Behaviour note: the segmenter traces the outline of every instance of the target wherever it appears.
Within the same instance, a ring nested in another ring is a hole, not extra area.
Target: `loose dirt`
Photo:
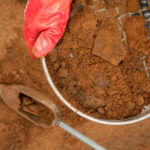
[[[23,94],[21,94],[19,95],[20,101],[20,108],[22,112],[31,116],[32,116],[33,121],[38,124],[38,123],[41,124],[45,125],[46,127],[50,127],[55,118],[54,113],[53,111],[40,103],[34,100],[34,99]]]
[[[30,58],[26,47],[23,34],[24,10],[27,1],[19,0],[14,0],[14,3],[10,0],[7,2],[2,0],[0,3],[0,13],[3,14],[0,19],[0,34],[2,35],[0,39],[0,82],[10,84],[22,84],[35,89],[36,90],[40,91],[47,96],[56,104],[60,111],[60,115],[63,120],[70,125],[75,126],[79,124],[77,123],[83,124],[84,119],[79,117],[62,104],[52,91],[47,83],[39,60],[34,60]],[[0,150],[18,150],[22,149],[22,150],[26,149],[27,143],[30,143],[29,138],[32,134],[33,129],[38,135],[34,135],[34,138],[39,137],[39,132],[38,134],[39,129],[43,133],[42,137],[45,138],[47,132],[52,134],[53,130],[45,131],[44,129],[40,129],[34,126],[24,119],[15,114],[4,105],[1,99],[0,107],[1,109],[0,120],[2,123],[2,129],[0,132]],[[60,130],[56,129],[56,133],[64,134]],[[40,113],[46,117],[47,117],[47,114]],[[7,128],[11,128],[8,131]],[[39,148],[37,146],[35,149]],[[56,140],[57,142],[57,135]]]
[[[150,42],[148,39],[148,31],[146,31],[144,18],[141,16],[129,17],[128,12],[134,13],[140,9],[138,0],[125,2],[123,1],[104,1],[94,2],[90,1],[87,3],[76,0],[72,6],[72,10],[76,9],[76,6],[82,3],[83,7],[82,10],[78,11],[70,20],[66,31],[63,38],[59,43],[55,50],[47,57],[47,62],[49,70],[53,77],[53,80],[60,91],[69,102],[78,109],[88,114],[98,118],[113,119],[121,119],[137,115],[141,112],[144,106],[150,104],[148,93],[150,88],[149,77],[149,71],[146,72],[145,64],[148,65],[147,61],[149,57]],[[133,7],[137,9],[130,9]]]
[[[108,126],[92,122],[81,118],[70,110],[64,105],[63,105],[50,88],[43,73],[40,62],[36,60],[33,60],[29,57],[23,36],[23,29],[24,9],[26,4],[26,0],[0,0],[0,40],[0,82],[3,83],[16,84],[16,83],[25,85],[40,91],[47,96],[56,104],[60,111],[62,120],[76,129],[109,149],[116,150],[134,150],[132,149],[141,150],[149,150],[150,136],[150,119],[132,125],[120,126]],[[56,127],[49,129],[45,129],[37,127],[18,115],[6,106],[0,98],[0,150],[71,150],[92,150],[88,146],[61,129]],[[51,55],[51,64],[57,71],[61,67],[60,74],[62,77],[64,72],[69,75],[63,62],[64,56],[68,56],[68,50],[70,51],[69,56],[75,56],[75,54],[82,54],[84,51],[76,51],[72,50],[72,45],[67,49],[68,42],[63,45],[67,48],[62,49],[58,56],[55,50]],[[107,16],[105,12],[97,12],[98,23],[95,23],[99,26]],[[107,76],[101,76],[97,79],[103,82],[103,87],[107,87],[109,84]],[[149,102],[150,93],[148,91],[141,94],[144,99],[144,103],[148,104]],[[97,63],[105,61],[100,58],[96,56],[90,58],[88,62],[95,62],[96,57]],[[100,0],[94,3],[94,4],[97,9],[101,9],[103,5]],[[99,95],[106,92],[105,90],[99,86],[95,86],[93,87],[99,89]],[[150,64],[150,58],[146,56],[146,63],[148,67]],[[132,65],[135,71],[136,65],[135,67],[136,56]],[[98,112],[105,113],[104,109],[100,107]],[[87,1],[83,1],[87,4],[92,4],[91,0]],[[140,82],[142,84],[147,85],[147,90],[149,83],[145,81],[144,83]],[[73,18],[80,14],[83,11],[79,11]],[[139,96],[140,103],[143,103],[143,99]],[[89,26],[89,31],[93,30],[94,27]],[[78,43],[74,42],[74,47],[78,47]],[[61,77],[59,81],[67,82]],[[118,25],[117,20],[111,20],[115,23]],[[85,35],[85,32],[81,32],[80,36]],[[123,14],[127,9],[121,9]],[[114,66],[107,63],[109,67],[112,66],[112,71]],[[91,18],[94,18],[94,14],[90,14]],[[81,26],[76,24],[74,19],[74,26]],[[80,46],[82,48],[81,40],[79,40]],[[83,75],[81,80],[86,80]],[[59,57],[62,59],[60,67],[60,61]],[[73,80],[70,84],[76,83]],[[74,94],[77,91],[72,89]],[[72,103],[77,100],[72,99]],[[103,105],[103,100],[102,103],[96,105]],[[87,52],[89,52],[88,46],[87,47]],[[143,26],[141,30],[145,30]],[[140,80],[140,76],[136,76]],[[123,60],[127,59],[128,55]],[[120,70],[122,71],[123,64]],[[128,84],[132,82],[131,79]],[[95,34],[94,39],[97,37]],[[144,53],[146,52],[143,47]],[[63,92],[67,95],[66,91]],[[83,29],[82,25],[80,29]],[[131,29],[134,26],[130,26]],[[89,43],[87,42],[83,46]],[[63,87],[63,84],[59,84]],[[142,86],[145,92],[144,86]],[[110,14],[113,12],[112,9]],[[88,15],[85,19],[87,20]],[[82,10],[84,10],[85,5]],[[87,24],[86,28],[88,28]]]

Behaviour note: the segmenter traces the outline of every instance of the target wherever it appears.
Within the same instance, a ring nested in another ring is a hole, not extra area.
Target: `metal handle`
[[[106,150],[106,149],[93,141],[87,137],[77,131],[63,122],[61,120],[58,125],[60,127],[66,131],[74,136],[82,141],[96,150]]]

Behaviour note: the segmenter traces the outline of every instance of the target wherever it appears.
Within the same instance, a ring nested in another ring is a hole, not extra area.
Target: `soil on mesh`
[[[136,12],[139,7],[138,1],[127,1],[126,3],[122,1],[109,2],[109,1],[103,3],[99,1],[100,2],[87,3],[77,0],[72,3],[72,12],[76,6],[82,3],[82,8],[71,17],[67,28],[63,38],[59,43],[54,51],[50,53],[47,59],[47,64],[50,72],[57,87],[63,95],[73,106],[86,113],[97,118],[114,119],[122,119],[137,115],[141,112],[144,106],[150,103],[149,95],[150,85],[148,75],[150,71],[146,72],[145,65],[149,66],[150,60],[149,54],[150,42],[148,39],[148,33],[145,27],[145,22],[142,16],[138,16],[130,18],[126,16],[121,19],[123,24],[122,29],[126,34],[127,40],[123,42],[124,35],[119,31],[120,25],[117,17],[127,13],[128,12]],[[107,9],[107,13],[95,10],[99,10],[104,8]],[[135,10],[131,10],[131,6],[137,6]],[[116,5],[118,8],[119,13],[116,10]]]
[[[49,86],[45,78],[40,62],[36,60],[31,59],[28,53],[25,43],[22,28],[23,30],[24,9],[26,6],[26,0],[0,0],[0,40],[0,83],[17,84],[21,84],[35,89],[49,97],[57,106],[59,108],[62,121],[70,125],[93,140],[102,145],[108,149],[149,149],[150,138],[146,138],[150,136],[149,128],[150,120],[148,119],[133,125],[121,126],[107,126],[89,121],[84,119],[70,110],[58,99]],[[28,121],[7,107],[0,97],[0,150],[71,150],[92,150],[88,146],[68,133],[57,127],[46,129],[38,127]],[[56,69],[50,71],[54,74],[60,67],[67,75],[68,71],[62,69],[67,63],[63,63],[64,57],[62,56],[74,56],[70,52],[80,54],[82,59],[82,55],[83,51],[76,50],[72,50],[72,45],[70,45],[69,53],[64,47],[58,55],[55,51],[51,53],[49,63]],[[149,104],[150,94],[142,85],[146,84],[148,89],[149,82],[141,82],[139,76],[135,76],[139,79],[138,87],[140,82],[144,92],[142,94],[145,104]],[[97,12],[98,26],[100,26],[107,15],[103,12]],[[109,9],[109,13],[114,15],[113,10],[111,6],[115,7],[116,3],[107,3],[113,0],[105,0]],[[94,63],[96,58],[97,63],[106,62],[98,57],[91,55],[93,56],[88,61]],[[100,9],[103,5],[100,0],[97,0],[98,3],[94,3],[95,9]],[[78,5],[79,13],[72,13],[72,19],[81,13],[82,9],[81,5]],[[59,78],[61,87],[68,80],[63,80],[63,77]],[[69,100],[80,106],[82,111],[86,110],[81,107],[74,98]],[[150,66],[150,57],[145,57],[147,66]],[[92,0],[81,0],[87,4],[92,5]],[[99,81],[107,80],[107,76],[102,76]],[[135,65],[136,57],[135,55],[134,62],[130,62],[134,68]],[[139,44],[139,48],[145,55],[145,51]],[[125,9],[121,8],[123,14],[127,10]],[[117,24],[116,20],[111,19],[112,22]],[[132,84],[132,80],[129,80],[128,84]],[[83,76],[81,81],[87,79]],[[70,23],[75,26],[76,26],[74,18],[74,23]],[[82,38],[79,42],[81,47]],[[83,29],[81,34],[85,35]],[[121,72],[123,67],[128,65],[122,65]],[[109,83],[105,82],[104,87]],[[94,35],[94,40],[98,36]],[[72,89],[71,91],[75,93],[76,91]],[[66,90],[62,90],[66,94],[67,94]],[[103,108],[98,110],[103,112]],[[123,1],[118,0],[119,4]],[[96,87],[100,89],[103,92],[102,88]],[[73,7],[75,7],[75,3],[73,3]],[[108,62],[107,66],[111,66]],[[75,41],[75,46],[78,46]],[[135,77],[134,74],[131,79]],[[59,61],[62,65],[61,68]],[[73,80],[70,84],[74,83]],[[144,30],[143,26],[141,30]],[[61,53],[63,54],[59,57]],[[87,46],[88,42],[86,42]],[[128,76],[126,76],[127,80]],[[69,96],[67,96],[68,100]]]
[[[42,124],[46,126],[46,127],[50,127],[55,118],[54,113],[48,108],[40,103],[36,101],[32,98],[25,95],[21,93],[20,92],[19,98],[20,96],[20,111],[24,114],[28,116],[30,116],[29,120],[30,119],[32,119],[35,123],[40,124]]]

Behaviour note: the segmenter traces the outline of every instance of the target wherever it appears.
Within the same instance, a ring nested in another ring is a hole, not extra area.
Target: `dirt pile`
[[[60,101],[55,95],[49,86],[45,78],[40,62],[36,60],[31,59],[28,54],[23,35],[23,16],[26,0],[0,0],[0,36],[0,83],[22,84],[33,88],[40,91],[47,96],[56,104],[60,111],[62,120],[90,138],[109,149],[118,149],[125,150],[123,149],[149,150],[150,136],[150,119],[132,125],[122,126],[107,126],[89,121],[82,118],[71,111],[64,105]],[[0,98],[0,150],[71,150],[92,150],[88,146],[66,132],[57,127],[46,129],[37,127],[18,115],[6,106]],[[52,64],[56,73],[60,68],[61,76],[63,76],[63,70],[69,76],[68,70],[66,68],[63,61],[65,57],[59,57],[62,51],[63,52],[62,56],[65,54],[71,57],[75,54],[80,52],[80,49],[72,51],[72,45],[70,45],[70,49],[64,49],[59,52],[59,55],[54,51],[50,56]],[[141,77],[139,75],[135,77],[139,78],[140,83],[144,85],[142,86],[144,92],[142,95],[144,98],[144,102],[147,106],[149,102],[150,92],[147,91],[148,90],[149,81],[148,80],[142,83]],[[107,16],[105,12],[97,12],[97,18],[99,22],[97,25],[101,24],[103,19]],[[103,82],[103,86],[108,87],[107,77],[102,76],[97,79]],[[130,63],[131,67],[125,70],[130,72],[130,68],[137,68],[136,63],[136,55],[133,63]],[[103,5],[100,0],[94,3],[94,4],[97,9],[101,9]],[[100,94],[105,92],[102,88],[94,86]],[[150,58],[146,56],[145,61],[148,67],[150,65]],[[76,92],[73,85],[77,81],[72,81],[71,86],[73,87],[72,92]],[[104,61],[95,56],[93,57],[97,59],[97,63]],[[123,13],[127,10],[120,4],[121,9]],[[59,86],[63,86],[60,81],[68,82],[59,77],[60,82]],[[99,111],[103,114],[104,109],[100,107]],[[94,59],[90,58],[89,62],[94,63]],[[72,103],[76,101],[75,99],[70,99]],[[93,0],[88,0],[91,5]],[[123,0],[116,0],[121,3]],[[132,82],[132,77],[128,84]],[[81,79],[86,81],[86,77]],[[141,30],[145,30],[143,26]],[[60,59],[62,63],[60,67]],[[66,67],[69,64],[65,63]],[[144,73],[143,78],[146,78]],[[67,95],[66,91],[63,92]],[[76,26],[75,22],[73,26]],[[134,26],[130,26],[131,29]],[[124,60],[127,59],[128,55]],[[142,62],[141,65],[143,67]],[[147,85],[145,89],[145,85]],[[103,99],[103,95],[101,99]]]
[[[88,114],[98,118],[115,119],[122,119],[139,114],[144,106],[150,103],[150,98],[147,94],[150,86],[143,62],[144,60],[146,64],[149,57],[149,49],[150,47],[147,32],[145,28],[145,22],[142,16],[132,17],[130,18],[126,13],[131,11],[130,7],[132,6],[133,1],[124,2],[124,1],[107,2],[99,1],[100,2],[87,3],[83,3],[83,8],[70,19],[67,29],[63,38],[59,43],[55,50],[47,57],[47,62],[49,70],[53,77],[53,80],[60,91],[64,95],[67,100],[77,108]],[[72,10],[82,2],[76,0],[72,6]],[[138,0],[133,2],[138,6]]]

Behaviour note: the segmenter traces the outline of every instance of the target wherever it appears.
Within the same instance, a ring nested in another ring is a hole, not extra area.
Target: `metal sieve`
[[[140,114],[136,116],[127,118],[120,120],[113,120],[99,119],[95,118],[84,113],[79,110],[70,104],[62,95],[56,87],[52,79],[47,67],[46,63],[46,59],[44,57],[42,58],[41,59],[42,67],[47,80],[50,86],[58,97],[59,97],[60,101],[62,102],[70,109],[74,112],[82,117],[83,117],[94,122],[108,125],[123,125],[135,123],[141,121],[150,117],[150,106],[146,106],[141,113],[142,114]]]
[[[148,106],[144,107],[141,113],[142,114],[140,114],[136,116],[127,118],[120,120],[114,120],[98,119],[88,115],[84,113],[77,109],[68,102],[62,95],[56,87],[52,79],[47,67],[45,58],[43,57],[41,60],[42,66],[47,80],[50,86],[62,102],[69,108],[74,112],[79,115],[85,118],[94,122],[100,123],[108,125],[124,125],[138,122],[150,117],[150,106]],[[118,20],[120,24],[120,29],[122,33],[123,37],[122,41],[124,41],[126,45],[127,46],[128,46],[126,34],[124,30],[123,29],[123,24],[121,20],[123,18],[126,16],[132,17],[142,15],[146,21],[148,20],[147,17],[149,18],[150,17],[149,13],[148,8],[147,8],[149,4],[148,1],[139,0],[140,5],[140,9],[139,11],[135,13],[129,12],[118,17]],[[105,6],[102,9],[96,10],[94,5],[92,5],[92,8],[96,15],[97,12],[105,12],[107,17],[109,17],[109,15]],[[117,15],[119,12],[118,7],[115,7]],[[147,24],[147,29],[148,31],[149,27]],[[102,0],[102,3],[104,3],[104,0]],[[96,1],[98,0],[94,0],[92,1]],[[145,66],[145,70],[147,69]]]

